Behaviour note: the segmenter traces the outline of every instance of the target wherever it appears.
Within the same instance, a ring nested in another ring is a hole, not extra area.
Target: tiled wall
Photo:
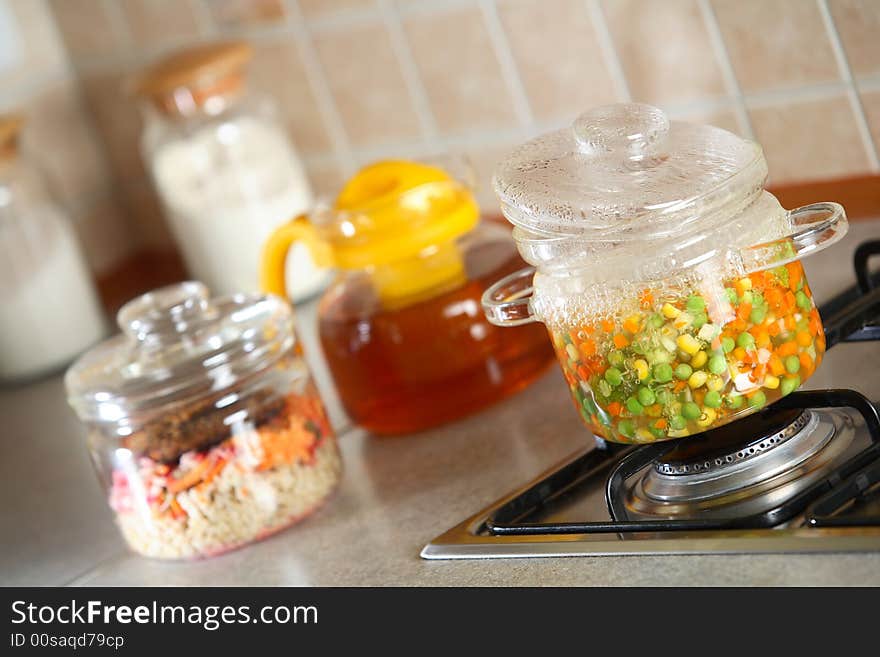
[[[428,156],[448,151],[468,153],[477,167],[484,204],[493,204],[487,182],[494,162],[513,145],[533,135],[567,123],[589,105],[630,99],[660,104],[676,118],[711,122],[759,140],[765,147],[774,183],[823,179],[877,171],[880,126],[880,0],[51,0],[51,5],[85,98],[94,115],[101,146],[124,205],[123,215],[135,245],[164,245],[169,239],[139,159],[137,141],[140,128],[137,110],[120,88],[125,77],[162,52],[190,42],[230,36],[249,38],[258,50],[252,73],[254,86],[273,92],[318,190],[329,193],[362,163],[384,156]]]

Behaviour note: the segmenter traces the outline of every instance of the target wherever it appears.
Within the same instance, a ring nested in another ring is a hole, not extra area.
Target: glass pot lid
[[[186,282],[157,289],[128,302],[116,315],[121,332],[86,353],[70,367],[65,378],[69,402],[83,421],[118,422],[126,418],[141,419],[167,406],[187,403],[201,397],[240,387],[248,380],[275,364],[292,349],[295,342],[292,311],[284,300],[271,295],[239,294],[211,299],[207,288],[199,282]]]
[[[590,240],[608,242],[639,241],[685,234],[696,221],[704,228],[706,219],[716,216],[719,208],[737,201],[744,206],[760,192],[768,169],[760,147],[718,127],[670,121],[660,109],[645,104],[617,104],[595,108],[579,116],[570,127],[546,134],[520,146],[497,167],[493,183],[506,217],[515,225],[534,233],[548,235],[589,233]]]

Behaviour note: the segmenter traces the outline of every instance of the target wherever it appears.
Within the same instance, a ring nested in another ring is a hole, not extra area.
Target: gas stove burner
[[[728,518],[765,511],[803,490],[822,477],[849,445],[854,435],[852,420],[845,414],[832,411],[771,409],[759,414],[737,421],[693,439],[684,440],[633,479],[633,485],[627,495],[627,507],[635,516],[673,518],[681,517]]]

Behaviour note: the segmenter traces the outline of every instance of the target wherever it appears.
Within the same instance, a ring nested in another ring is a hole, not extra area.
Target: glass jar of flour
[[[69,218],[61,207],[52,199],[41,171],[18,150],[18,136],[23,122],[20,117],[0,115],[0,381],[21,380],[50,372],[65,365],[105,335],[106,323],[89,270]]]
[[[144,101],[145,126],[142,138],[142,152],[155,183],[173,233],[192,277],[201,280],[219,295],[258,290],[258,265],[263,243],[276,227],[309,209],[313,196],[303,168],[276,117],[272,100],[246,91],[244,69],[254,54],[246,43],[233,42],[204,45],[175,53],[148,68],[137,80],[135,90]],[[288,292],[298,302],[319,292],[329,280],[329,272],[316,266],[305,247],[293,248],[288,261]]]

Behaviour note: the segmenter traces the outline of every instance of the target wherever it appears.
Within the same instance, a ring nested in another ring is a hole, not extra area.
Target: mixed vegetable
[[[766,405],[796,390],[816,369],[826,348],[822,325],[800,262],[795,262],[724,283],[723,287],[707,285],[688,293],[654,293],[647,289],[629,310],[591,324],[549,328],[557,353],[576,405],[584,421],[595,434],[619,443],[649,442],[690,435],[718,426]]]

